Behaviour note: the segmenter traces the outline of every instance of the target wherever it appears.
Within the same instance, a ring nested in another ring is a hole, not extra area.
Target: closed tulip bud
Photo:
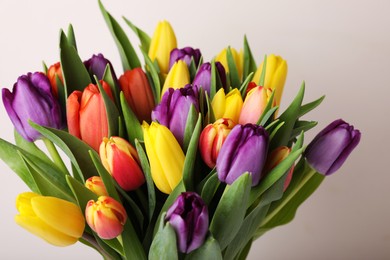
[[[138,188],[145,182],[145,178],[143,173],[139,165],[139,160],[138,155],[134,147],[128,142],[124,139],[119,137],[112,137],[108,138],[104,138],[100,146],[99,152],[101,160],[104,166],[107,170],[112,176],[122,189],[129,191],[134,190]]]
[[[173,65],[168,74],[165,80],[162,91],[161,92],[161,96],[163,96],[166,91],[170,88],[179,89],[177,88],[182,88],[186,85],[190,83],[190,77],[189,70],[185,62],[181,60],[179,60]]]
[[[104,75],[104,74],[107,64],[109,65],[111,72],[115,81],[117,80],[114,69],[110,61],[103,56],[103,55],[99,53],[98,55],[94,55],[88,60],[84,61],[84,64],[92,79],[94,79],[94,75],[100,80],[102,80]]]
[[[169,67],[170,54],[173,49],[177,48],[177,43],[175,34],[169,22],[165,21],[161,21],[163,22],[159,22],[154,32],[150,45],[148,54],[151,60],[153,61],[157,60],[158,66],[159,64],[160,71],[164,74],[168,73]]]
[[[240,80],[242,78],[243,70],[243,51],[237,52],[234,48],[230,47],[231,52],[237,69]],[[216,60],[216,61],[221,62],[226,71],[226,73],[229,73],[229,70],[227,56],[227,48],[225,48],[217,55]]]
[[[199,109],[198,101],[196,97],[196,92],[190,84],[185,87],[176,90],[171,88],[166,92],[163,97],[160,104],[156,106],[152,113],[152,120],[157,120],[161,124],[169,128],[180,144],[183,145],[185,129],[190,108],[191,108],[192,104],[198,112]]]
[[[56,64],[51,65],[47,71],[47,76],[50,82],[52,88],[51,89],[53,94],[55,98],[58,98],[58,94],[57,77],[62,83],[64,82],[60,62],[54,63]]]
[[[211,65],[208,61],[207,63],[203,63],[200,67],[193,81],[192,85],[199,87],[201,87],[209,94],[210,94],[211,82]],[[215,63],[218,75],[221,81],[222,86],[216,86],[219,87],[226,88],[226,73],[224,67],[220,62]]]
[[[199,49],[194,49],[191,47],[186,47],[181,49],[176,48],[171,51],[170,56],[169,68],[170,70],[176,61],[182,60],[186,63],[188,67],[190,66],[192,58],[196,67],[199,65],[200,57],[201,57],[201,53]]]
[[[291,152],[291,148],[290,148],[286,146],[282,146],[273,150],[268,157],[267,160],[266,164],[264,168],[264,172],[267,173],[270,171],[283,161]],[[284,183],[284,191],[286,190],[289,185],[291,181],[294,169],[294,164],[289,170],[287,174],[287,176]]]
[[[211,104],[214,113],[215,119],[226,118],[233,120],[234,124],[238,122],[241,110],[243,105],[243,101],[239,90],[235,88],[225,95],[224,89],[220,88],[214,97]]]
[[[267,56],[267,62],[265,78],[264,83],[264,87],[271,88],[274,92],[275,90],[274,99],[278,107],[281,101],[282,94],[287,75],[287,70],[288,70],[286,61],[281,58],[283,57],[272,55]],[[253,82],[259,83],[260,78],[263,68],[263,62],[257,70],[253,78]]]
[[[94,193],[99,196],[108,196],[108,193],[104,184],[100,176],[93,176],[89,178],[88,178],[85,183],[85,187],[92,191]]]
[[[304,154],[309,165],[318,172],[324,175],[330,175],[339,169],[360,141],[361,136],[361,132],[341,119],[338,119],[330,124],[320,132],[317,135],[307,147]]]
[[[11,93],[8,89],[2,89],[2,97],[5,108],[18,133],[26,140],[32,142],[41,137],[40,133],[30,126],[29,120],[40,125],[59,129],[63,128],[64,124],[62,120],[60,106],[58,102],[52,93],[49,79],[42,72],[37,72],[33,73],[29,73],[26,75],[20,76],[14,85]]]
[[[97,233],[98,236],[103,239],[113,239],[120,235],[123,231],[123,227],[127,219],[127,213],[122,204],[117,201],[111,197],[105,196],[100,196],[96,202],[93,200],[88,201],[85,211],[86,221],[92,230]]]
[[[78,206],[70,202],[54,197],[42,196],[32,192],[24,192],[26,193],[19,194],[16,200],[16,207],[20,214],[15,216],[15,222],[19,225],[33,234],[43,239],[49,243],[56,246],[68,246],[76,243],[83,234],[85,226],[85,222],[83,214]]]
[[[208,231],[209,221],[207,206],[199,195],[194,192],[185,192],[180,194],[176,200],[168,210],[166,215],[165,220],[171,224],[175,231],[177,238],[179,251],[183,253],[189,253],[198,248],[203,244]]]
[[[226,118],[221,118],[216,121],[212,124],[207,125],[203,130],[200,136],[199,141],[199,145],[200,153],[204,162],[211,168],[215,168],[217,158],[221,148],[231,130],[236,124],[230,119]]]
[[[185,156],[178,142],[168,128],[153,121],[149,126],[145,121],[142,126],[144,134],[144,139],[146,151],[150,163],[152,179],[159,190],[169,195],[178,184],[182,178]]]
[[[69,133],[79,138],[88,144],[97,152],[103,139],[103,138],[108,136],[108,123],[106,111],[103,98],[97,86],[93,84],[89,84],[84,90],[83,92],[75,91],[67,98],[67,120]],[[101,81],[102,86],[111,99],[112,99],[111,91],[109,86],[105,81]],[[94,125],[91,125],[92,121]]]
[[[150,122],[151,118],[151,113],[154,107],[155,107],[155,103],[152,90],[146,75],[141,68],[137,68],[130,70],[126,71],[119,79],[119,83],[125,97],[130,107],[137,117],[140,122],[144,121]]]
[[[223,144],[216,162],[216,167],[219,180],[228,184],[232,184],[237,178],[248,171],[252,178],[252,186],[256,186],[259,182],[264,164],[265,164],[267,154],[269,138],[268,134],[263,127],[253,124],[247,124],[245,125],[237,125],[233,128]]]
[[[239,119],[239,124],[244,124],[249,123],[256,124],[263,112],[272,94],[272,90],[270,88],[266,88],[261,86],[257,86],[248,92],[245,98]]]

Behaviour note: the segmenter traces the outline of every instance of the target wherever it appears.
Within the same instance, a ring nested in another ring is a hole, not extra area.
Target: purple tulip
[[[159,105],[158,104],[152,112],[152,120],[157,120],[161,124],[169,128],[178,141],[180,145],[183,145],[184,135],[188,114],[191,106],[194,105],[196,110],[199,111],[199,107],[198,103],[196,90],[193,89],[191,85],[187,85],[183,88],[176,89],[170,88],[165,92]]]
[[[253,124],[247,124],[245,125],[237,125],[233,128],[222,146],[216,161],[216,167],[219,180],[228,184],[232,184],[237,178],[248,171],[252,178],[252,186],[256,186],[260,180],[263,167],[265,163],[268,149],[269,136],[265,129],[261,126]]]
[[[361,136],[361,132],[341,119],[338,119],[330,124],[319,133],[317,135],[308,146],[305,152],[305,156],[310,166],[323,175],[330,175],[340,168],[350,154],[360,141]]]
[[[192,83],[194,86],[201,87],[209,94],[210,94],[211,79],[211,65],[208,61],[207,63],[203,63],[200,67]],[[222,84],[222,86],[216,86],[226,88],[226,74],[225,70],[223,66],[220,62],[216,62],[215,65]]]
[[[84,64],[92,79],[95,74],[99,81],[103,78],[104,74],[107,64],[109,64],[114,80],[117,82],[117,79],[112,65],[110,61],[103,56],[103,55],[99,53],[98,55],[94,55],[88,60],[84,61]]]
[[[61,111],[57,99],[52,95],[50,82],[46,75],[40,72],[36,72],[20,76],[14,85],[11,93],[8,89],[2,89],[2,97],[5,108],[11,120],[19,134],[25,139],[32,142],[39,138],[41,134],[29,125],[28,121],[30,120],[37,124],[59,129],[64,126],[63,120],[61,118]]]
[[[170,56],[169,69],[173,66],[175,62],[179,60],[183,60],[187,65],[189,67],[191,63],[191,59],[193,58],[195,63],[195,66],[198,66],[200,60],[201,54],[200,50],[198,49],[194,49],[191,47],[187,47],[180,49],[176,48],[171,51]]]
[[[183,192],[168,210],[166,215],[165,220],[169,222],[175,230],[180,251],[183,253],[188,253],[200,247],[203,243],[208,232],[209,220],[207,206],[199,195],[193,192]]]

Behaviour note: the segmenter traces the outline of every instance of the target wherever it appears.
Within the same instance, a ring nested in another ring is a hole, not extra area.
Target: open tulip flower
[[[218,119],[223,118],[227,118],[232,119],[234,123],[238,123],[241,110],[243,105],[243,101],[242,97],[240,93],[236,88],[232,90],[226,95],[224,89],[220,88],[214,97],[211,103],[215,118]]]

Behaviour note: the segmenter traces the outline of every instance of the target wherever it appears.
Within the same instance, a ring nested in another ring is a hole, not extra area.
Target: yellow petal
[[[189,70],[186,63],[182,60],[180,60],[176,62],[175,63],[170,70],[165,80],[163,88],[161,92],[161,98],[165,92],[170,88],[179,89],[177,88],[182,88],[186,85],[190,83],[190,79]]]
[[[41,196],[37,194],[32,192],[25,192],[20,194],[19,194],[16,199],[16,207],[20,214],[23,215],[30,216],[34,216],[36,215],[33,210],[31,204],[31,199],[34,197]]]
[[[230,91],[226,97],[226,108],[223,117],[226,118],[230,118],[234,123],[238,122],[241,111],[243,105],[243,101],[240,93],[238,89],[236,88],[231,91]]]
[[[213,100],[212,100],[211,104],[215,118],[216,120],[222,118],[225,112],[226,103],[226,99],[224,89],[222,88],[220,88],[214,96]]]

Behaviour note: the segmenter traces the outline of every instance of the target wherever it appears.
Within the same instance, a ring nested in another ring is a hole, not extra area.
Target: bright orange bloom
[[[47,72],[47,77],[48,77],[52,88],[52,92],[55,97],[58,98],[58,89],[57,82],[56,78],[58,77],[62,83],[64,82],[60,62],[58,62],[50,66]]]

